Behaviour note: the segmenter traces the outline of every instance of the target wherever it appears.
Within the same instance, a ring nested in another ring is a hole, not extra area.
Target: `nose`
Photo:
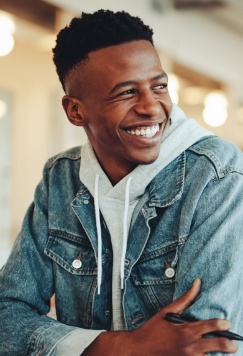
[[[134,109],[135,109],[136,113],[140,115],[145,115],[149,117],[153,117],[157,116],[160,112],[161,110],[161,106],[160,102],[156,99],[153,92],[151,91],[147,91],[147,92],[140,95]]]

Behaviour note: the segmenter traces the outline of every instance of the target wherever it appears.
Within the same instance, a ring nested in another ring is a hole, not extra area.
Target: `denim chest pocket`
[[[134,282],[136,286],[145,285],[153,285],[168,284],[172,283],[175,279],[177,263],[177,253],[178,243],[174,243],[162,248],[158,250],[142,254],[139,260],[136,265],[135,265],[131,274]]]
[[[45,254],[49,257],[56,263],[67,271],[74,275],[97,275],[97,265],[95,255],[91,244],[87,237],[83,236],[77,236],[61,231],[53,230],[49,230],[49,236],[48,243],[45,249]]]
[[[178,247],[178,242],[175,242],[154,251],[148,252],[144,251],[137,263],[134,266],[131,272],[131,278],[136,291],[146,306],[146,308],[151,316],[163,307],[171,302],[172,300],[175,288],[175,282],[177,265]]]

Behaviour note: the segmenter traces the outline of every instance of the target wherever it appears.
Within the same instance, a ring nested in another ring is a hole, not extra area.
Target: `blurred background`
[[[173,101],[179,104],[189,117],[194,117],[202,125],[216,134],[229,140],[243,149],[243,0],[125,0],[121,1],[115,0],[0,0],[0,266],[4,263],[20,228],[26,210],[33,198],[34,190],[41,177],[43,165],[49,157],[69,147],[84,143],[86,139],[82,128],[73,127],[66,118],[61,105],[62,91],[52,61],[52,50],[57,32],[69,22],[73,16],[78,16],[83,12],[92,12],[99,9],[124,10],[142,18],[144,22],[152,27],[155,33],[155,45],[160,55],[164,69],[169,75],[169,88]]]

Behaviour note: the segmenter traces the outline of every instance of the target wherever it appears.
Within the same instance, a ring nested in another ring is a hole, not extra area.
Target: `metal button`
[[[110,311],[108,310],[107,311],[106,309],[105,314],[107,317],[110,313]]]
[[[72,265],[74,269],[80,269],[82,265],[82,263],[79,259],[75,259],[72,263]]]
[[[170,267],[166,269],[165,272],[166,277],[170,278],[174,277],[175,273],[175,270],[172,268]]]
[[[85,204],[89,204],[89,199],[88,201],[87,199],[82,202]]]

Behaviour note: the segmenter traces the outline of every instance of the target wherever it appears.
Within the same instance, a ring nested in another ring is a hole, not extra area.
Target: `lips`
[[[152,138],[159,130],[159,124],[155,124],[157,125],[148,126],[144,126],[134,127],[135,128],[125,130],[125,132],[132,135],[141,136],[149,138]]]

